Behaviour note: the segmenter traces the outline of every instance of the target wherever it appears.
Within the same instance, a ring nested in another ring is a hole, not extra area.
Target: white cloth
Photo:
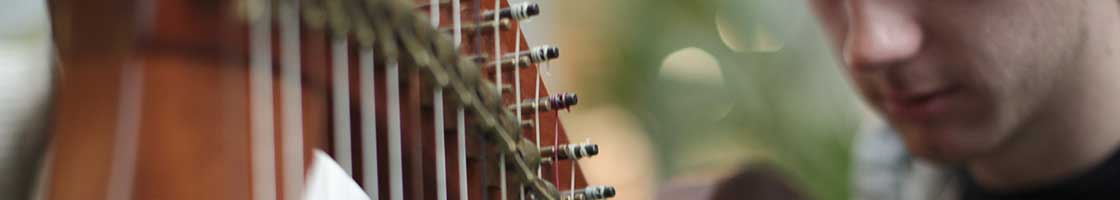
[[[46,0],[16,0],[3,2],[4,6],[0,6],[0,199],[28,199],[32,197],[35,180],[47,141],[46,128],[50,103],[52,70],[50,65],[51,57],[50,29],[47,11]]]
[[[309,170],[306,182],[305,200],[370,200],[370,199],[352,177],[345,172],[329,155],[319,150],[315,150],[313,154],[313,162]]]

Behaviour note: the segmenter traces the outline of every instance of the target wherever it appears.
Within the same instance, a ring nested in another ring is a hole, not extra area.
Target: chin
[[[913,155],[923,159],[935,162],[949,164],[959,164],[990,152],[995,149],[999,140],[999,135],[982,128],[978,129],[970,127],[952,126],[909,126],[904,125],[900,126],[896,126],[904,141],[909,152]]]

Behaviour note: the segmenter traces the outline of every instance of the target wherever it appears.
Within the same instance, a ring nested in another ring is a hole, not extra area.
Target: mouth
[[[945,114],[947,112],[951,97],[955,96],[960,90],[951,86],[927,92],[903,94],[901,93],[889,93],[885,102],[885,111],[891,115],[902,120],[913,121],[923,121],[933,119]]]

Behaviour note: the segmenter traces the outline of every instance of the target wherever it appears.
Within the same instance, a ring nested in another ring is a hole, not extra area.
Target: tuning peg
[[[534,63],[542,62],[557,58],[559,57],[560,53],[558,47],[547,45],[541,45],[543,46],[538,46],[526,51],[508,54],[503,56],[503,59],[515,59],[519,57],[526,57],[530,59]]]
[[[498,26],[499,29],[503,31],[511,29],[511,23],[509,19],[502,19],[496,22],[492,21],[489,21],[478,23],[461,24],[461,32],[486,31],[492,31],[494,26]],[[454,31],[454,27],[443,27],[439,29],[446,33],[450,33]]]
[[[528,50],[514,53],[510,53],[502,56],[501,63],[502,66],[514,66],[514,62],[519,62],[520,67],[527,67],[531,64],[539,63],[555,59],[561,55],[558,47],[543,45]],[[497,66],[496,62],[492,62],[486,65],[489,69]],[[509,67],[508,70],[513,70],[513,67]]]
[[[566,144],[555,146],[542,147],[540,150],[541,152],[541,157],[549,158],[554,157],[558,160],[569,160],[580,159],[597,155],[599,153],[599,149],[597,144],[584,143],[578,144]]]
[[[520,107],[523,114],[533,113],[535,107],[540,112],[545,112],[560,109],[568,108],[577,104],[578,102],[578,97],[573,93],[561,93],[554,96],[525,100],[517,104],[509,106],[508,109],[512,110],[516,110],[518,106]]]
[[[539,15],[540,11],[539,5],[535,3],[525,2],[505,8],[495,11],[492,10],[484,12],[481,17],[484,19],[493,19],[496,13],[500,19],[511,19],[519,21],[527,19],[531,17]]]
[[[608,186],[590,186],[583,189],[579,189],[572,191],[567,191],[562,193],[561,200],[598,200],[612,198],[616,195],[616,191],[614,187]]]

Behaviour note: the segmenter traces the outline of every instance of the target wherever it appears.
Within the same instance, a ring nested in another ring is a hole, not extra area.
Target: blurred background
[[[50,31],[45,0],[0,0],[0,29],[0,199],[27,196],[34,184],[30,184],[35,177],[34,171],[42,154],[42,147],[46,139],[44,132],[46,124],[47,108],[50,104],[49,97],[49,90],[51,78],[50,67]]]
[[[582,162],[584,172],[592,183],[618,186],[618,199],[699,199],[712,197],[720,184],[731,177],[748,171],[761,172],[776,180],[783,181],[810,199],[845,199],[849,198],[850,144],[861,123],[872,119],[864,110],[835,62],[804,0],[532,0],[542,5],[542,15],[523,24],[531,45],[552,44],[563,48],[562,58],[545,65],[547,86],[553,91],[569,91],[581,94],[581,105],[561,115],[572,140],[589,139],[601,145],[603,154]],[[49,74],[46,65],[49,34],[42,0],[7,0],[5,8],[0,9],[0,71],[19,71],[0,74],[40,74],[36,76],[0,77],[0,90],[18,92],[0,99],[0,113],[25,113],[0,120],[6,134],[31,128],[19,120],[33,118],[36,112],[16,109],[40,107],[15,103],[45,101],[19,98],[44,98]],[[5,138],[0,147],[11,148],[22,140]],[[2,165],[0,170],[11,170],[12,166]]]
[[[581,95],[581,105],[561,116],[573,140],[588,138],[602,145],[603,151],[597,158],[581,161],[590,182],[618,186],[618,199],[712,199],[720,186],[734,176],[749,172],[759,172],[787,182],[810,199],[849,199],[850,148],[853,137],[863,121],[871,121],[846,80],[829,49],[805,0],[654,0],[554,1],[532,0],[542,5],[542,15],[524,23],[524,29],[531,45],[554,44],[562,47],[562,57],[550,63],[546,79],[551,91],[574,91]]]

